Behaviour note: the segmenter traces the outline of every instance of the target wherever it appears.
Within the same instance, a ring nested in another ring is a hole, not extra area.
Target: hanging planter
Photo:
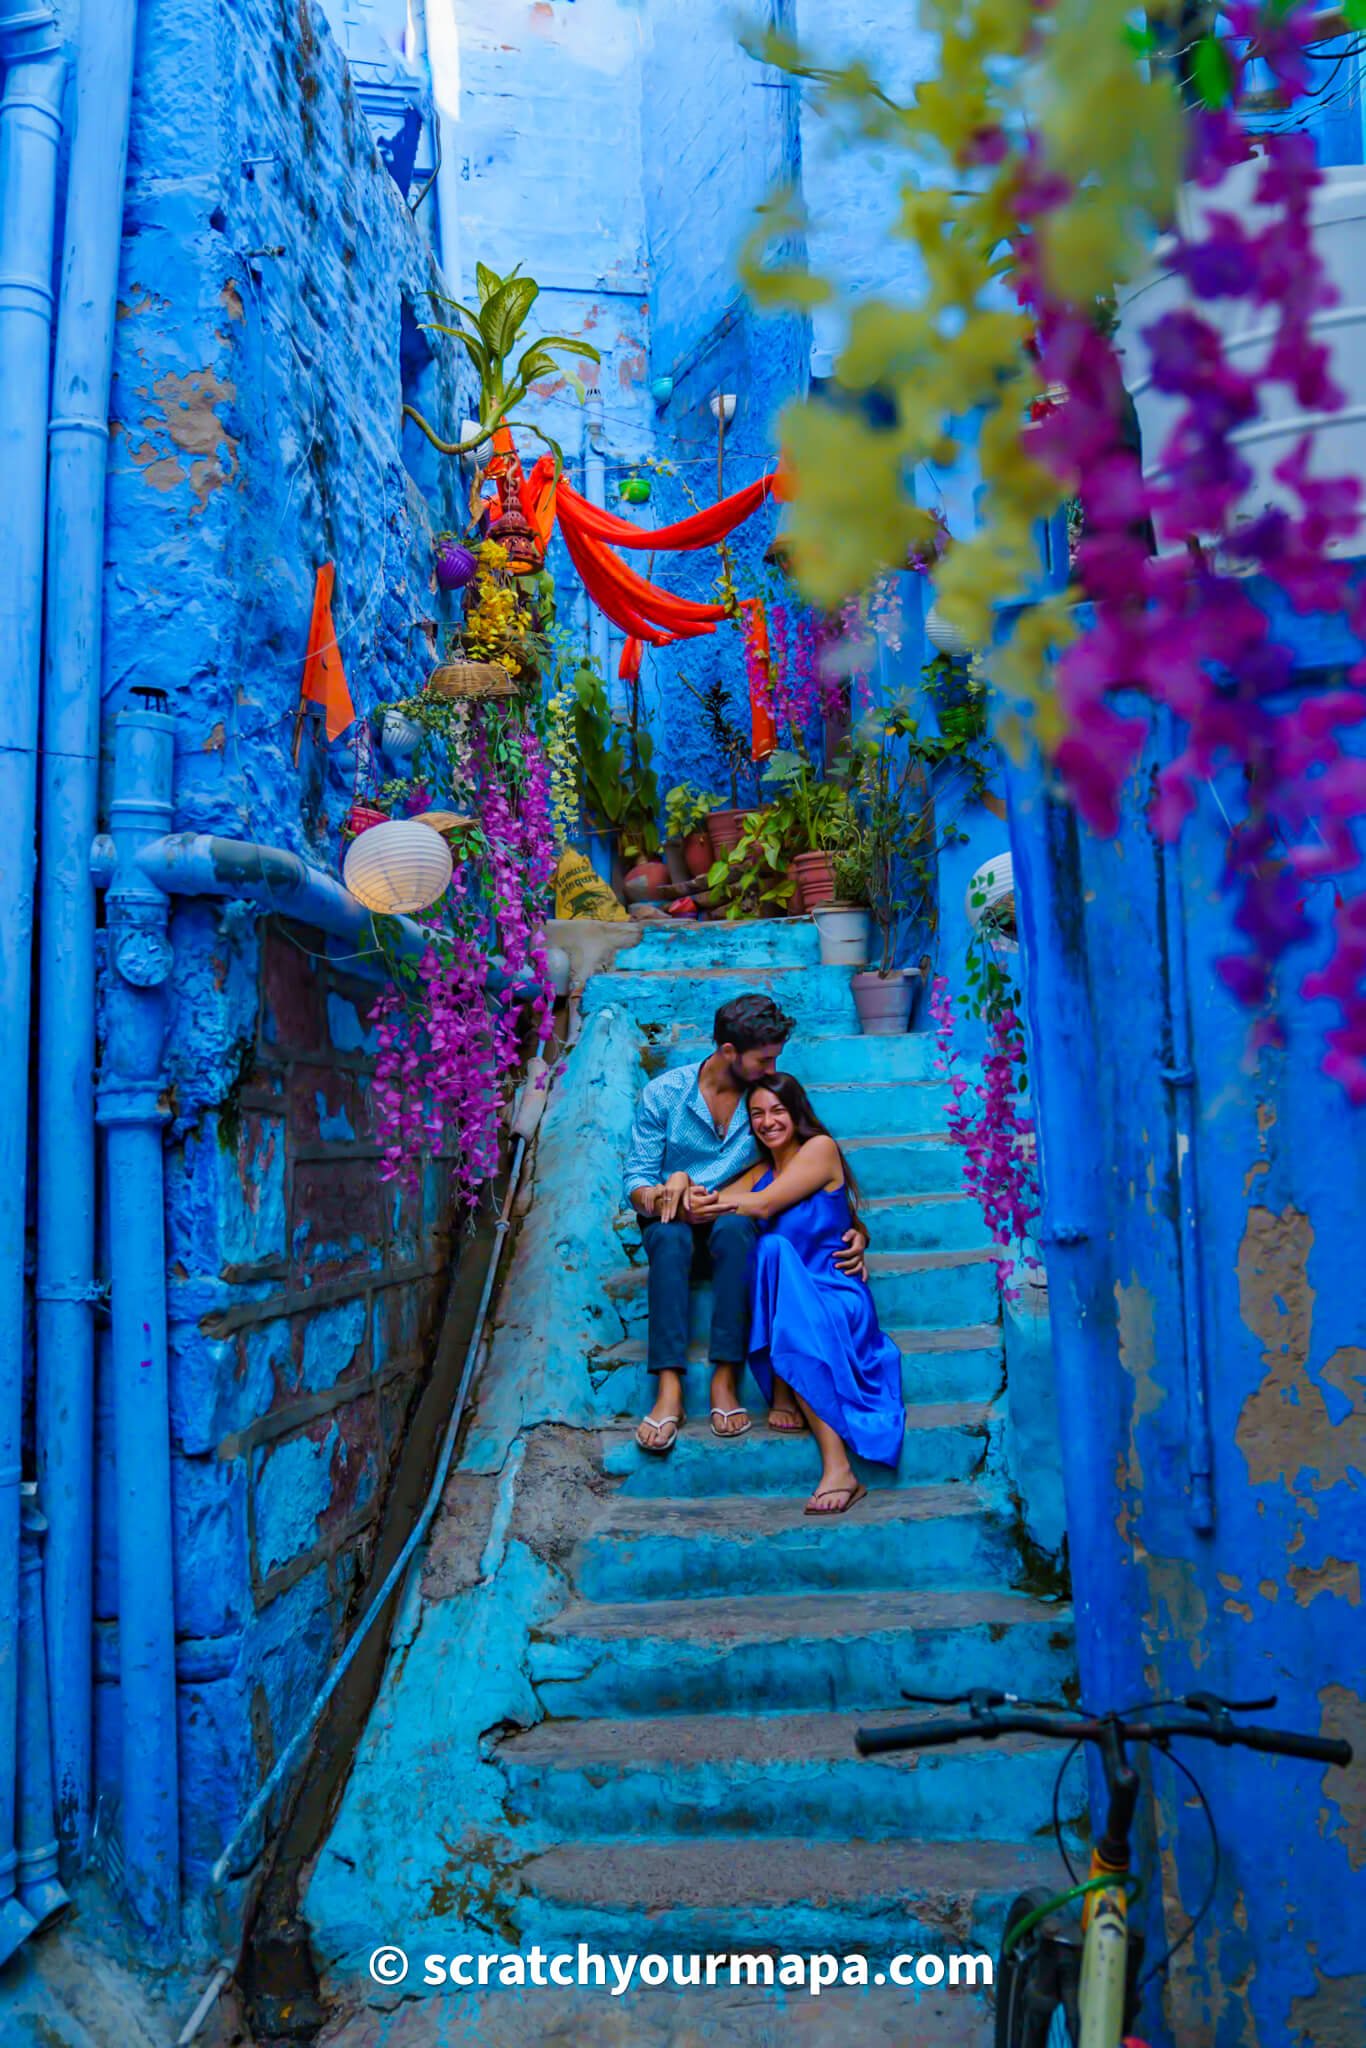
[[[506,670],[496,663],[455,661],[439,665],[428,678],[427,689],[434,696],[446,699],[481,699],[514,697],[517,693],[516,685]]]
[[[651,497],[651,485],[648,479],[633,475],[621,480],[618,486],[619,500],[631,505],[643,505],[649,502]]]
[[[476,556],[470,549],[451,537],[438,542],[435,555],[435,571],[438,587],[444,592],[450,593],[464,588],[472,581],[477,572],[478,565]]]
[[[423,728],[418,722],[390,704],[383,709],[380,727],[381,742],[386,753],[396,759],[406,759],[415,752],[423,737]]]
[[[936,602],[930,608],[924,619],[924,628],[927,638],[938,653],[946,655],[951,659],[965,661],[973,654],[974,648],[962,631],[946,619]]]
[[[350,893],[372,911],[387,915],[409,914],[430,908],[445,893],[454,872],[450,848],[437,830],[413,820],[385,820],[355,838],[344,861],[343,880]]]
[[[343,836],[354,838],[373,828],[388,822],[388,813],[375,806],[353,801],[342,824]]]
[[[994,943],[1004,951],[1018,951],[1015,890],[1012,855],[1008,851],[984,863],[973,873],[966,891],[964,903],[971,928],[986,927]]]

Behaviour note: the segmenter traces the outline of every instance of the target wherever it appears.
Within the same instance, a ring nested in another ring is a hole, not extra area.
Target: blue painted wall
[[[1366,1470],[1366,1357],[1355,1268],[1366,1214],[1366,1123],[1318,1071],[1328,1007],[1288,1000],[1285,1050],[1253,1052],[1249,1022],[1217,984],[1214,960],[1240,944],[1217,886],[1227,828],[1213,790],[1205,793],[1177,852],[1191,993],[1194,1137],[1187,1160],[1198,1176],[1198,1295],[1207,1351],[1215,1526],[1207,1535],[1191,1527],[1186,1336],[1178,1232],[1178,1146],[1163,1008],[1164,919],[1157,853],[1140,813],[1147,763],[1113,842],[1080,835],[1080,868],[1063,878],[1065,915],[1042,936],[1045,946],[1084,958],[1098,1077],[1093,1119],[1084,1130],[1061,1128],[1043,1095],[1044,1147],[1099,1146],[1112,1314],[1091,1332],[1094,1372],[1080,1404],[1061,1413],[1062,1429],[1100,1442],[1103,1452],[1067,1502],[1073,1545],[1102,1530],[1105,1609],[1078,1618],[1083,1686],[1092,1689],[1122,1643],[1142,1688],[1167,1696],[1203,1687],[1239,1700],[1278,1694],[1277,1723],[1347,1737],[1366,1755],[1359,1493]],[[1163,2039],[1345,2044],[1359,2034],[1366,1907],[1361,1760],[1349,1772],[1204,1749],[1188,1758],[1210,1798],[1224,1853],[1218,1893],[1189,1967],[1173,1974]],[[1166,1847],[1163,1902],[1153,1902],[1152,1939],[1175,1939],[1211,1874],[1206,1837],[1184,1782],[1159,1762],[1153,1784]],[[1287,959],[1278,983],[1292,992],[1321,943]],[[1326,638],[1312,621],[1298,633],[1306,657]],[[1239,800],[1232,786],[1218,793],[1231,815]]]
[[[431,584],[430,533],[456,521],[460,483],[452,465],[421,464],[421,489],[402,459],[403,323],[423,317],[438,277],[426,235],[382,165],[328,24],[312,0],[282,10],[265,0],[145,0],[141,15],[112,411],[105,675],[106,744],[131,688],[162,689],[178,721],[175,825],[287,846],[333,869],[357,763],[348,744],[328,748],[310,719],[296,767],[291,747],[316,566],[336,562],[335,623],[357,711],[422,686],[442,613]],[[369,1121],[370,989],[324,961],[318,933],[267,930],[243,907],[186,904],[175,912],[166,1171],[185,1878],[194,1890],[303,1712],[342,1639],[407,1411],[428,1359],[449,1253],[442,1172],[411,1202],[378,1187]],[[102,1418],[99,1584],[99,1789],[118,1793],[117,1631],[107,1422]],[[469,408],[454,373],[439,363],[427,370],[423,397],[452,417]],[[107,1235],[118,1230],[118,1190],[109,1191]]]

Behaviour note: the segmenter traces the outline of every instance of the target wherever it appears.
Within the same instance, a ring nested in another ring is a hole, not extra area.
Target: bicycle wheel
[[[1047,1904],[1049,1894],[1038,1890],[1018,1896],[1007,1913],[1002,1950],[996,1972],[996,2017],[995,2048],[1075,2048],[1078,2033],[1077,1994],[1080,1972],[1080,1929],[1052,1915],[1008,1948],[1005,1941],[1018,1924]]]

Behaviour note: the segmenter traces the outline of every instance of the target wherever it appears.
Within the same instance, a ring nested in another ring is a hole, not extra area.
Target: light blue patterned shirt
[[[695,1183],[714,1190],[737,1178],[761,1157],[751,1131],[746,1098],[738,1102],[724,1137],[718,1135],[698,1082],[703,1061],[664,1072],[647,1084],[638,1102],[624,1169],[623,1194],[627,1204],[634,1189],[663,1183],[671,1174],[684,1170]]]

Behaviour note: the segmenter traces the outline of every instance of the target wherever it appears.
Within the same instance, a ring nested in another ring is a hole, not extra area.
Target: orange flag
[[[328,562],[318,568],[301,693],[300,711],[296,725],[294,754],[297,762],[304,704],[312,701],[324,709],[327,740],[334,741],[353,723],[356,716],[335,631],[331,607],[335,581],[334,563]]]

